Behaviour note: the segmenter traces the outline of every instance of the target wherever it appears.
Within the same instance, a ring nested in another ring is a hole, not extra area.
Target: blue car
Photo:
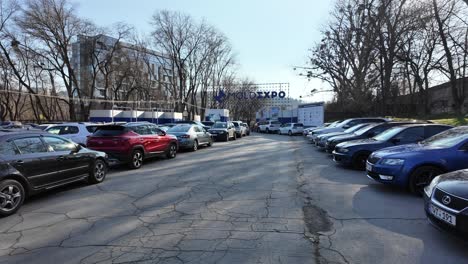
[[[372,152],[385,148],[395,146],[419,142],[432,136],[454,127],[444,125],[432,124],[412,124],[410,125],[404,125],[391,128],[371,138],[367,139],[353,140],[337,144],[332,154],[335,162],[342,165],[354,167],[356,169],[365,169],[367,159]]]
[[[411,144],[387,148],[375,152],[369,157],[366,167],[368,177],[382,183],[408,187],[412,193],[422,195],[424,189],[432,180],[436,176],[444,173],[468,168],[468,126],[464,126],[451,129],[434,136],[417,144]]]

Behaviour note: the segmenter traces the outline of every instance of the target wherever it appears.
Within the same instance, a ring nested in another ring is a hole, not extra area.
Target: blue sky
[[[269,0],[233,0],[229,1],[221,0],[133,0],[75,0],[77,10],[80,16],[87,18],[101,26],[109,26],[117,22],[123,22],[133,25],[141,33],[151,33],[151,27],[149,22],[155,11],[164,9],[184,12],[197,19],[204,19],[224,33],[230,40],[237,57],[237,61],[239,65],[239,75],[249,77],[258,83],[283,82],[290,82],[290,95],[297,98],[301,95],[305,95],[312,89],[326,89],[326,85],[317,80],[308,81],[298,76],[298,72],[293,72],[292,65],[306,65],[308,52],[315,42],[320,41],[320,30],[329,18],[329,13],[335,1],[329,0],[322,1],[306,0]],[[322,93],[306,100],[315,101],[328,100],[330,95]]]

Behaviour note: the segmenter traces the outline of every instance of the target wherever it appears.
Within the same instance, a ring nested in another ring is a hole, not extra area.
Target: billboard
[[[322,102],[318,102],[320,103],[315,103],[299,105],[298,108],[298,122],[304,124],[304,126],[322,126],[324,123],[324,103]]]

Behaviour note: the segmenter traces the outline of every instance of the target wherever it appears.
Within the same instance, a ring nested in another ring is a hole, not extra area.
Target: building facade
[[[81,98],[89,98],[95,101],[102,100],[100,104],[93,102],[93,109],[108,109],[112,107],[137,107],[123,102],[128,101],[139,102],[138,107],[144,108],[163,107],[172,108],[172,105],[166,105],[162,103],[170,100],[169,90],[174,83],[174,77],[171,59],[161,53],[144,47],[126,43],[118,39],[101,34],[94,36],[78,36],[77,40],[72,47],[72,63],[78,85],[75,94],[80,92]]]

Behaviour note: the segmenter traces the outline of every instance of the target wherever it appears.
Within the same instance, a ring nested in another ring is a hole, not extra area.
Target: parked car
[[[214,124],[216,122],[210,121],[202,121],[201,123],[206,127],[211,128]]]
[[[325,149],[326,143],[326,142],[329,138],[337,136],[348,135],[357,131],[364,127],[368,126],[373,123],[364,123],[352,127],[342,132],[335,132],[324,134],[318,135],[315,139],[311,137],[307,137],[307,138],[311,144],[312,143],[320,149]]]
[[[4,121],[0,123],[0,127],[4,129],[21,128],[23,128],[23,124],[21,122],[15,121]]]
[[[156,126],[163,131],[166,132],[171,128],[170,126],[160,125]]]
[[[349,141],[362,139],[366,139],[371,138],[393,127],[405,125],[413,123],[411,122],[386,122],[384,123],[371,123],[371,125],[362,128],[348,135],[344,135],[332,137],[327,140],[325,146],[326,152],[332,153],[336,146],[338,144]]]
[[[468,170],[461,170],[441,175],[434,178],[430,184],[424,190],[425,211],[427,216],[431,223],[443,229],[466,238],[468,237]]]
[[[432,180],[436,176],[444,173],[468,168],[468,126],[454,128],[448,130],[415,144],[410,144],[383,149],[375,152],[369,157],[366,168],[368,176],[376,181],[387,184],[409,187],[412,193],[421,195],[424,189]]]
[[[244,126],[242,126],[242,121],[232,121],[232,122],[234,125],[236,132],[236,136],[237,138],[241,138],[246,135],[246,130]]]
[[[164,124],[160,124],[157,126],[168,127],[170,128],[177,125],[179,124],[171,123],[166,123]]]
[[[286,134],[290,136],[303,133],[304,125],[301,123],[287,123],[282,125],[281,125],[279,129],[279,134]]]
[[[210,127],[203,124],[202,122],[198,121],[178,121],[174,122],[176,125],[183,124],[191,124],[200,126],[207,130],[210,128]]]
[[[170,128],[167,132],[168,134],[176,136],[179,143],[179,148],[191,149],[193,151],[197,151],[199,146],[206,146],[210,147],[213,143],[213,139],[210,133],[203,128],[197,125],[185,124],[181,124]]]
[[[324,125],[322,126],[316,126],[305,128],[303,132],[303,135],[306,136],[310,135],[313,131],[319,129],[335,127],[337,125],[343,121],[341,120],[330,123],[324,123]]]
[[[387,130],[380,134],[368,139],[354,140],[337,144],[333,152],[334,162],[347,166],[352,166],[357,169],[362,169],[365,167],[367,159],[372,152],[389,147],[407,144],[415,143],[452,128],[451,126],[431,124],[412,124],[410,125],[406,125],[394,127]]]
[[[141,167],[145,159],[157,156],[164,156],[170,159],[175,158],[178,148],[178,141],[175,136],[167,134],[155,125],[147,123],[128,123],[124,125],[107,125],[101,126],[95,131],[93,135],[88,137],[87,146],[92,149],[105,152],[109,155],[109,160],[115,162],[128,164],[133,169],[137,169]]]
[[[248,136],[250,135],[250,128],[248,124],[246,123],[242,123],[241,125],[243,126],[245,130],[245,134]]]
[[[222,140],[227,142],[230,138],[236,140],[236,133],[235,128],[233,123],[229,122],[216,122],[211,129],[207,130],[212,135],[215,140]]]
[[[312,135],[310,136],[314,138],[318,136],[318,135],[323,134],[335,132],[342,132],[349,128],[350,128],[359,124],[366,123],[375,123],[388,122],[389,120],[385,118],[350,118],[352,119],[347,119],[341,122],[335,126],[333,127],[327,127],[320,129],[319,129],[312,131]]]
[[[67,139],[38,130],[9,130],[3,129],[0,134],[0,216],[7,216],[15,213],[22,205],[26,198],[39,192],[67,184],[73,182],[85,180],[92,184],[103,182],[107,171],[107,158],[105,153],[87,149]]]
[[[86,141],[88,136],[92,135],[98,126],[100,126],[99,124],[91,123],[66,123],[60,124],[49,126],[48,128],[44,130],[52,134],[58,135],[71,140],[74,142],[83,146],[86,146]]]
[[[265,121],[259,123],[259,132],[268,133],[278,133],[281,125],[282,124],[278,121]]]

